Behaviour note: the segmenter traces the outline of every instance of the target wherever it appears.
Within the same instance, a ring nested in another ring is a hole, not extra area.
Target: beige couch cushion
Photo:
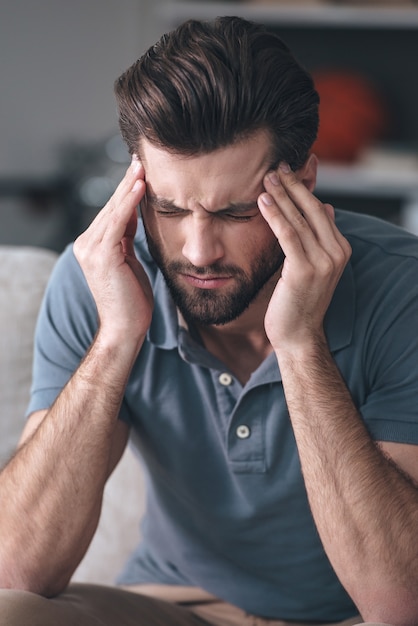
[[[0,429],[0,463],[2,464],[11,456],[24,424],[24,416],[29,397],[32,366],[33,336],[37,315],[48,278],[57,257],[54,252],[42,249],[26,247],[0,246]]]
[[[38,312],[49,275],[57,258],[54,252],[38,248],[11,246],[0,246],[0,457],[2,465],[9,459],[15,448],[25,421],[24,417],[29,395],[32,367],[33,337]],[[102,583],[112,583],[128,553],[138,540],[138,524],[144,507],[143,480],[139,466],[130,449],[128,449],[106,486],[103,509],[99,527],[88,552],[76,573],[75,580]]]

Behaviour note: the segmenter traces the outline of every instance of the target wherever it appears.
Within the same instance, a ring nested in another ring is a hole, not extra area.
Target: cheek
[[[161,238],[159,225],[157,217],[154,211],[150,208],[149,208],[145,202],[141,207],[141,214],[144,225],[147,232],[154,240],[158,240]]]
[[[243,267],[246,267],[246,271],[252,273],[258,268],[276,268],[283,263],[283,253],[276,237],[266,223],[267,228],[263,228],[259,230],[254,229],[246,234],[246,237],[240,238],[240,253]]]
[[[179,244],[179,237],[178,228],[169,220],[159,219],[153,211],[143,212],[143,220],[147,236],[166,258],[169,258],[178,253]]]
[[[234,241],[240,240],[240,247],[243,253],[249,254],[252,256],[258,256],[262,251],[274,247],[277,243],[277,239],[271,229],[261,216],[256,225],[254,222],[250,222],[248,227],[245,233],[241,233]]]
[[[151,240],[153,244],[158,246],[160,248],[161,235],[157,226],[157,223],[154,212],[150,210],[145,206],[141,206],[141,214],[144,227],[148,240]]]

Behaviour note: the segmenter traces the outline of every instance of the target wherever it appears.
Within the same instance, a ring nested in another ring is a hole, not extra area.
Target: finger
[[[285,164],[281,164],[276,172],[270,172],[266,175],[264,183],[266,189],[274,198],[289,220],[294,222],[303,229],[308,225],[316,232],[329,224],[329,215],[325,210],[323,205],[309,190],[305,185]],[[300,220],[301,215],[306,219]]]
[[[273,196],[288,218],[298,231],[303,240],[304,249],[308,252],[316,253],[315,249],[317,242],[331,254],[338,257],[341,253],[345,256],[349,249],[346,240],[335,225],[334,212],[332,205],[324,204],[312,194],[302,181],[294,174],[286,164],[281,164],[277,171],[268,174],[265,181],[265,187]],[[310,237],[310,232],[314,233],[314,238]]]
[[[315,232],[305,215],[306,203],[303,207],[303,213],[289,196],[282,184],[272,183],[270,179],[264,183],[267,189],[274,187],[275,196],[267,192],[260,195],[259,209],[275,234],[282,249],[287,259],[292,261],[292,266],[309,273],[316,267],[319,276],[334,273],[339,275],[349,259],[351,252],[351,248],[347,241],[338,230],[332,218],[333,211],[325,207],[310,193],[311,200],[322,205],[320,210],[325,214],[321,225],[315,227],[320,228],[319,232]]]
[[[131,236],[135,235],[133,226],[134,224],[133,216],[135,216],[135,229],[136,231],[137,213],[137,208],[144,195],[146,186],[144,179],[137,179],[132,188],[119,198],[116,197],[112,199],[112,208],[106,216],[106,219],[102,227],[103,228],[102,237],[103,241],[109,240],[116,242],[120,241],[123,236]]]
[[[128,200],[128,204],[132,200],[131,193],[135,194],[143,189],[143,185],[145,174],[142,164],[137,158],[133,158],[131,164],[108,202],[101,213],[102,216],[117,211],[126,198]]]
[[[276,173],[268,173],[264,180],[264,186],[268,193],[263,194],[260,196],[262,205],[259,209],[263,215],[278,239],[280,245],[286,246],[285,239],[291,239],[292,243],[292,249],[295,245],[301,250],[308,252],[316,245],[316,237],[308,223],[304,218],[302,211],[297,207],[283,186],[278,179]],[[298,237],[299,241],[295,241]]]
[[[271,183],[271,189],[282,187],[292,202],[296,210],[302,211],[304,217],[319,240],[323,242],[331,241],[335,238],[340,240],[340,234],[335,225],[334,213],[332,205],[326,205],[319,200],[296,175],[286,163],[281,163],[277,171],[268,176],[268,180],[267,184]]]
[[[340,277],[348,259],[342,249],[334,243],[328,248],[321,245],[308,226],[306,231],[311,233],[301,237],[301,229],[296,227],[278,208],[272,196],[264,192],[259,198],[259,205],[260,211],[276,235],[285,257],[282,275],[296,290],[317,288],[322,289],[324,284],[332,284],[334,288]],[[305,219],[300,215],[300,219]]]
[[[96,244],[102,241],[104,237],[109,236],[119,242],[124,234],[133,213],[135,211],[145,192],[144,170],[141,162],[133,160],[124,177],[104,208],[98,214],[89,227],[86,232],[91,241]]]
[[[132,158],[130,166],[127,169],[124,177],[121,181],[113,194],[112,198],[119,200],[131,191],[135,184],[138,179],[144,179],[144,169],[142,164],[138,157],[135,154]]]
[[[291,258],[299,258],[306,255],[302,240],[297,228],[292,223],[280,208],[271,194],[264,192],[258,197],[258,206],[261,213],[276,237],[286,257]],[[303,219],[301,215],[299,214],[300,218]]]
[[[125,256],[135,256],[134,247],[134,240],[137,229],[138,218],[136,208],[132,213],[127,225],[124,235],[122,239],[122,249]]]

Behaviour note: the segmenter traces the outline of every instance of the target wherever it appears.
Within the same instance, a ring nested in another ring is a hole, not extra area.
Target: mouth
[[[190,274],[180,274],[189,285],[196,287],[200,289],[218,289],[222,287],[228,283],[233,278],[229,276],[197,276]]]

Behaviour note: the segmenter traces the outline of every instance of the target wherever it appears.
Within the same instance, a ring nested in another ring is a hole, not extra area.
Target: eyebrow
[[[221,208],[212,212],[219,214],[232,212],[236,214],[245,213],[251,210],[258,209],[257,200],[247,202],[232,203],[226,207]],[[163,210],[183,211],[187,210],[182,207],[177,206],[174,202],[166,198],[154,195],[155,194],[149,192],[147,195],[147,199],[150,204]]]

